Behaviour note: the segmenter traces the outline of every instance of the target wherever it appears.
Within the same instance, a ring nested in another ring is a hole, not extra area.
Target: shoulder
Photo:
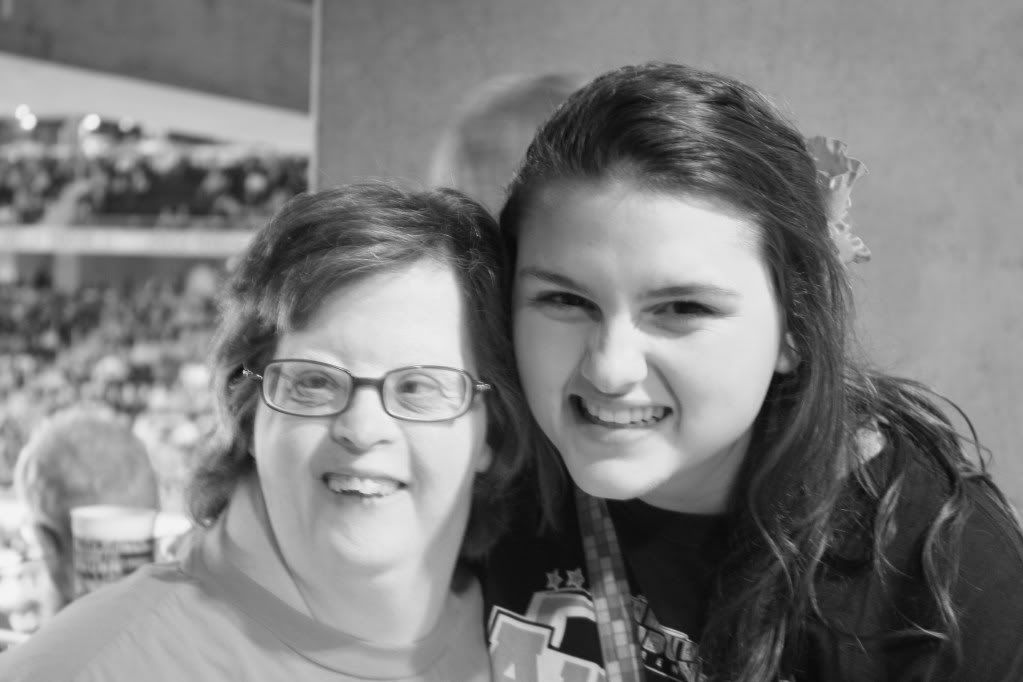
[[[1023,632],[1023,534],[1010,508],[1002,502],[990,481],[978,478],[966,480],[963,485],[964,505],[962,524],[957,547],[952,547],[945,557],[956,567],[951,577],[951,605],[958,617],[960,655],[957,679],[979,682],[989,680],[1023,680],[1023,648],[1020,643]]]
[[[573,496],[567,493],[560,508],[557,528],[544,526],[539,508],[520,501],[515,509],[513,525],[486,556],[482,566],[482,582],[485,602],[489,605],[495,601],[517,600],[537,590],[545,589],[546,580],[545,573],[558,568],[573,569],[584,563],[584,558]]]
[[[958,495],[951,478],[933,454],[908,446],[903,446],[906,451],[904,488],[901,493],[896,517],[899,524],[904,526],[912,533],[926,533],[947,520],[950,530],[959,527],[958,542],[961,548],[960,564],[987,563],[993,559],[1001,566],[1015,570],[1019,574],[1023,569],[1023,535],[1018,521],[993,482],[985,475],[971,473],[960,476]]]
[[[472,575],[462,574],[455,579],[462,584],[453,592],[450,599],[451,607],[445,610],[439,625],[445,653],[437,658],[430,672],[433,678],[444,680],[462,680],[469,682],[489,680],[490,660],[483,630],[480,626],[480,615],[483,611],[483,602],[479,582]]]
[[[1018,580],[1023,579],[1023,534],[1013,513],[989,478],[976,472],[967,472],[965,467],[954,475],[936,454],[897,438],[871,465],[881,480],[890,483],[897,477],[902,481],[895,500],[893,533],[885,550],[885,559],[900,571],[918,575],[925,568],[920,565],[922,553],[931,551],[936,559],[953,560],[942,567],[952,566],[967,583],[978,579],[980,584],[991,584],[1007,572]]]
[[[1023,532],[1016,514],[995,488],[995,484],[986,479],[977,479],[965,481],[964,492],[970,506],[963,533],[964,558],[972,560],[979,559],[986,563],[988,572],[1002,573],[1001,569],[1013,571],[1018,579],[1023,575]],[[986,559],[997,555],[996,565],[991,565]],[[1017,591],[1023,599],[1023,592]]]
[[[861,636],[871,632],[883,635],[869,665],[886,666],[884,670],[955,670],[955,676],[946,679],[993,680],[1023,679],[1023,651],[1018,644],[1023,628],[1023,535],[1010,509],[1000,500],[998,492],[988,480],[977,475],[952,475],[935,454],[896,439],[869,465],[882,487],[898,481],[902,484],[891,501],[894,507],[879,574],[866,564],[828,575],[819,586],[820,604],[828,622],[861,635],[860,640],[871,650],[870,639]],[[937,638],[925,633],[947,631],[940,611],[954,613],[959,637]],[[855,657],[843,659],[843,669],[854,670],[868,661]],[[830,635],[816,634],[830,642],[836,631]]]
[[[25,642],[0,655],[0,678],[11,681],[80,682],[99,680],[110,682],[144,679],[185,679],[180,673],[184,662],[195,660],[203,641],[222,620],[214,617],[198,583],[175,564],[157,564],[143,567],[122,581],[80,598],[64,609],[49,623]],[[153,677],[156,670],[165,677]]]
[[[963,613],[964,633],[983,622],[986,628],[1008,627],[1018,638],[1023,631],[1023,533],[1013,511],[1000,500],[992,485],[987,480],[968,480],[964,486],[968,507],[961,534],[961,547],[958,558],[958,580],[955,587],[958,604]]]

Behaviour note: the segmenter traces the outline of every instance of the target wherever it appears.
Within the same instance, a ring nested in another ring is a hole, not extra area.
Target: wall
[[[0,5],[0,51],[138,78],[294,110],[308,111],[311,16],[311,0],[4,0]]]
[[[308,154],[312,146],[311,118],[306,111],[270,106],[255,101],[213,94],[100,71],[84,69],[7,53],[0,53],[0,116],[10,117],[19,105],[26,105],[41,119],[71,117],[79,118],[90,112],[109,120],[127,119],[141,125],[147,134],[160,135],[168,132],[262,148],[266,147],[289,153]]]
[[[424,178],[431,149],[457,103],[472,87],[500,74],[569,71],[591,75],[618,64],[652,59],[677,60],[739,76],[772,94],[807,134],[825,134],[847,140],[851,154],[865,161],[872,172],[857,183],[852,217],[875,255],[870,263],[855,268],[861,332],[866,349],[882,367],[930,383],[965,409],[995,456],[994,473],[1018,504],[1023,504],[1023,358],[1023,231],[1023,79],[1023,10],[1016,0],[993,0],[980,4],[935,0],[895,3],[879,0],[857,2],[780,0],[709,2],[586,0],[448,0],[424,3],[383,0],[317,1],[321,49],[314,65],[314,114],[317,118],[318,182],[323,186],[374,174]]]

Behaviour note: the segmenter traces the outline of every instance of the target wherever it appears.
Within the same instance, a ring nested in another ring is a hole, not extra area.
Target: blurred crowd
[[[183,481],[202,436],[213,424],[205,359],[216,316],[215,291],[220,274],[202,265],[179,281],[149,281],[134,285],[85,287],[72,293],[61,293],[43,284],[5,285],[0,288],[0,487],[9,485],[18,454],[38,424],[59,410],[76,404],[97,403],[112,407],[146,446],[161,485],[161,503],[165,509],[180,510]]]
[[[57,200],[61,193],[68,185],[74,174],[73,166],[54,155],[44,154],[29,156],[0,152],[0,224],[30,224],[41,220],[48,206]]]
[[[209,150],[186,153],[166,150],[158,154],[148,155],[129,153],[111,157],[89,159],[81,175],[82,182],[74,196],[75,208],[71,223],[76,224],[114,224],[135,226],[221,228],[257,227],[292,196],[305,190],[306,159],[297,157],[245,154],[226,158]]]
[[[184,493],[189,474],[215,422],[206,359],[218,312],[216,298],[224,271],[207,265],[196,265],[184,277],[55,288],[47,275],[0,284],[0,651],[37,627],[71,599],[69,521],[70,505],[125,504],[159,509],[157,537],[174,537],[187,527]],[[260,227],[288,199],[306,189],[307,158],[299,155],[205,140],[183,140],[141,134],[139,127],[88,126],[69,118],[25,131],[0,121],[0,231],[4,225],[88,225],[145,228],[241,229]]]
[[[272,149],[214,142],[188,143],[167,137],[145,136],[137,133],[116,138],[91,134],[74,142],[0,138],[0,225],[41,223],[143,227],[249,228],[259,225],[290,197],[305,190],[308,159],[303,155],[285,153]]]
[[[198,265],[178,279],[83,287],[69,294],[55,290],[42,278],[30,283],[0,285],[0,651],[40,625],[72,598],[69,589],[70,552],[67,526],[71,504],[128,504],[159,509],[173,537],[187,527],[184,494],[187,479],[214,421],[206,357],[217,314],[216,297],[224,272],[206,265]],[[148,477],[149,485],[139,488],[140,476]]]

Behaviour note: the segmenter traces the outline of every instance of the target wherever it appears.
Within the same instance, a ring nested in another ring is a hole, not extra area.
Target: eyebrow
[[[662,298],[687,297],[696,295],[720,297],[737,297],[738,293],[734,290],[711,284],[693,283],[695,284],[677,285],[673,285],[659,288],[647,291],[645,295],[650,298]]]
[[[731,298],[738,297],[738,292],[727,288],[707,283],[693,283],[689,284],[671,285],[644,291],[644,298],[666,298],[689,297],[698,295]],[[558,273],[535,267],[527,267],[519,270],[518,275],[522,277],[529,277],[553,285],[572,289],[588,294],[588,289],[571,278]]]
[[[520,269],[517,274],[520,277],[527,277],[535,279],[545,283],[586,292],[588,289],[571,278],[558,273],[531,266]]]

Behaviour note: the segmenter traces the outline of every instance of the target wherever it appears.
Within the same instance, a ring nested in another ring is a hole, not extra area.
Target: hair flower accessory
[[[824,198],[829,230],[838,250],[840,258],[844,264],[863,262],[870,259],[871,254],[869,249],[858,235],[854,234],[848,221],[848,212],[851,205],[851,189],[856,179],[867,172],[865,165],[857,159],[850,157],[846,154],[846,144],[838,139],[816,136],[807,140],[807,147],[816,164],[818,181]]]

